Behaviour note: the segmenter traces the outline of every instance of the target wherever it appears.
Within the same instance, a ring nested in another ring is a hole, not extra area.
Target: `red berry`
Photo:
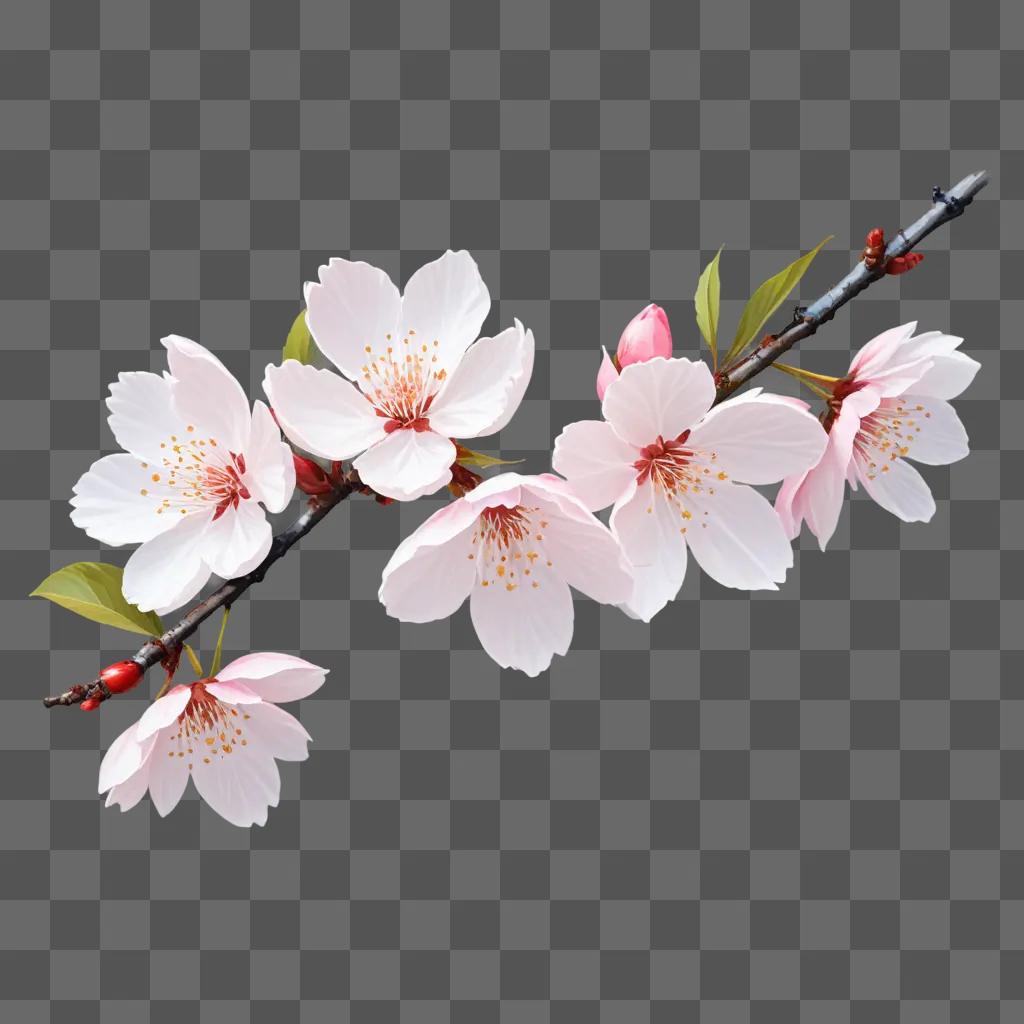
[[[87,698],[81,702],[79,706],[81,711],[92,711],[97,709],[100,705],[101,701],[97,698]]]
[[[141,680],[144,672],[136,662],[129,660],[125,660],[111,665],[102,670],[99,677],[112,693],[123,693],[135,687]]]

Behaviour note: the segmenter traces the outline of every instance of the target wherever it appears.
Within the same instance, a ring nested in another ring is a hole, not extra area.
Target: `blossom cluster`
[[[382,500],[409,501],[449,488],[455,497],[405,538],[384,568],[378,595],[386,613],[406,623],[450,617],[466,601],[481,646],[499,665],[536,676],[570,648],[574,617],[573,590],[647,623],[679,594],[691,554],[702,571],[723,586],[749,591],[777,589],[794,563],[792,542],[805,522],[824,550],[836,528],[848,484],[906,522],[928,521],[936,509],[927,485],[910,461],[943,466],[967,455],[967,434],[949,402],[969,385],[979,365],[957,350],[962,339],[904,324],[866,343],[841,379],[787,368],[825,402],[819,416],[805,402],[754,388],[718,402],[717,376],[702,359],[676,356],[665,311],[649,305],[625,328],[614,355],[604,351],[596,381],[600,416],[568,424],[554,441],[550,473],[503,472],[485,481],[466,469],[464,441],[496,435],[508,424],[526,394],[534,363],[534,334],[518,321],[493,337],[478,336],[492,305],[489,292],[468,252],[449,252],[413,273],[402,294],[386,273],[365,263],[333,258],[305,289],[305,322],[324,366],[289,358],[265,369],[262,400],[253,402],[223,364],[199,343],[175,336],[165,338],[166,373],[122,373],[109,391],[109,425],[122,452],[99,459],[74,486],[72,520],[91,537],[108,545],[137,545],[123,571],[123,598],[142,612],[168,612],[192,602],[212,575],[228,580],[255,570],[272,549],[270,514],[284,511],[297,487],[312,495],[311,473],[327,491],[342,462],[350,462],[362,488]],[[212,808],[239,826],[263,822],[280,794],[275,759],[302,760],[309,736],[277,703],[306,697],[323,683],[325,671],[286,654],[244,656],[216,674],[168,690],[109,749],[100,772],[100,790],[126,810],[148,792],[161,815],[178,803],[189,777]],[[779,484],[774,503],[759,488]]]

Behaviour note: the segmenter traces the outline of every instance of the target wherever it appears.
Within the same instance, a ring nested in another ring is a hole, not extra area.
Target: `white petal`
[[[533,577],[538,587],[520,585],[509,591],[505,586],[476,584],[472,590],[470,607],[472,620],[481,645],[491,658],[504,668],[515,668],[530,676],[536,676],[549,667],[554,654],[564,655],[569,649],[573,632],[574,610],[568,583],[537,561]]]
[[[110,414],[108,422],[119,446],[139,459],[161,466],[165,449],[161,449],[161,444],[168,445],[171,437],[184,435],[186,427],[172,405],[170,381],[156,374],[145,372],[122,372],[110,387],[110,394],[106,401]]]
[[[624,368],[619,377],[608,385],[602,406],[603,415],[623,440],[640,447],[651,444],[660,436],[666,439],[673,439],[692,426],[710,409],[715,397],[715,387],[711,372],[703,362],[693,362],[685,358],[669,359],[658,357],[642,363],[635,363]]]
[[[518,323],[492,338],[481,338],[470,346],[445,385],[428,409],[431,428],[446,437],[470,438],[494,434],[510,420],[525,391],[533,364],[533,336]]]
[[[686,444],[705,454],[713,452],[717,455],[716,465],[735,481],[753,484],[774,483],[792,474],[805,471],[817,463],[825,449],[828,435],[814,416],[773,395],[764,393],[729,400],[712,409],[693,429]]]
[[[308,756],[307,745],[312,739],[300,721],[288,712],[272,703],[261,703],[245,707],[245,713],[250,716],[242,728],[248,730],[250,745],[270,753],[274,758],[287,761],[304,761]]]
[[[240,827],[266,824],[268,807],[276,806],[279,800],[280,784],[277,768],[272,757],[249,740],[248,747],[234,746],[231,754],[213,753],[209,756],[197,756],[193,762],[192,779],[200,795],[214,811],[230,823]]]
[[[901,403],[910,410],[901,429],[905,436],[910,436],[908,458],[929,465],[947,465],[965,458],[969,453],[968,435],[954,408],[946,401],[916,394],[903,395]]]
[[[281,653],[260,652],[249,654],[235,660],[220,670],[217,677],[218,681],[238,680],[244,683],[247,688],[265,701],[281,703],[302,699],[312,694],[323,684],[328,670],[297,657]]]
[[[211,576],[211,570],[201,559],[196,562],[196,570],[193,576],[182,581],[180,587],[166,602],[155,609],[158,615],[162,617],[175,611],[198,595]]]
[[[237,509],[229,506],[219,518],[209,524],[201,538],[201,553],[203,561],[215,573],[223,579],[230,579],[254,570],[268,554],[272,541],[272,529],[264,511],[253,499],[241,501]]]
[[[726,482],[697,494],[689,493],[685,500],[693,518],[687,524],[686,541],[703,571],[724,586],[747,590],[776,589],[793,563],[792,549],[778,517],[769,502],[750,486]]]
[[[136,733],[138,723],[133,723],[114,740],[104,756],[99,771],[98,792],[103,793],[112,787],[123,783],[137,773],[143,766],[153,745],[151,736],[140,742]]]
[[[158,700],[148,706],[136,726],[136,739],[140,743],[174,723],[187,706],[191,696],[191,687],[179,684]]]
[[[268,365],[265,372],[264,389],[274,412],[286,435],[301,448],[315,455],[329,459],[348,459],[385,437],[384,419],[377,416],[374,408],[358,389],[333,372],[301,364],[294,360],[287,360],[280,366]]]
[[[398,547],[383,571],[379,599],[389,615],[405,622],[428,622],[448,617],[458,609],[470,593],[476,574],[476,564],[471,540],[477,524],[479,510],[468,501],[456,501],[431,516]]]
[[[174,380],[171,385],[173,407],[186,425],[193,425],[202,437],[215,439],[218,445],[236,453],[244,452],[248,444],[251,419],[249,402],[244,389],[218,358],[201,345],[180,336],[172,335],[161,340],[167,350],[169,367]]]
[[[971,383],[980,368],[980,363],[960,352],[954,352],[944,355],[935,355],[931,361],[932,365],[912,386],[913,392],[918,395],[947,400],[958,397]]]
[[[638,473],[632,464],[639,459],[639,449],[622,440],[606,421],[586,420],[568,424],[555,440],[552,462],[554,469],[568,480],[573,490],[588,508],[595,510],[607,507],[623,495]]]
[[[204,684],[206,691],[223,703],[233,705],[254,705],[262,702],[262,698],[255,692],[243,680],[220,680],[219,675],[216,680]]]
[[[363,483],[378,493],[399,500],[412,500],[435,491],[451,480],[451,467],[456,457],[456,448],[450,440],[431,430],[422,432],[407,428],[394,431],[361,455],[353,464]]]
[[[504,472],[485,480],[460,500],[476,508],[478,514],[484,507],[495,506],[514,507],[520,503],[522,482],[529,478],[514,472]]]
[[[150,759],[148,778],[150,796],[154,807],[162,817],[166,817],[179,803],[184,793],[189,777],[189,764],[193,763],[198,755],[188,753],[184,750],[179,752],[185,756],[179,756],[178,741],[175,741],[174,748],[162,749],[159,741]]]
[[[242,479],[255,499],[263,503],[269,512],[275,513],[283,511],[290,501],[295,489],[295,476],[294,461],[291,449],[281,438],[281,433],[268,408],[262,401],[255,401],[249,443],[245,453],[246,471]]]
[[[490,309],[490,297],[476,264],[468,252],[461,250],[456,252],[447,251],[438,259],[426,264],[414,273],[407,283],[402,298],[400,338],[409,337],[434,349],[440,367],[452,373],[468,347],[479,335],[480,329]]]
[[[963,338],[945,334],[939,331],[929,331],[909,338],[902,343],[899,350],[899,362],[921,359],[929,359],[939,356],[946,356],[956,351],[963,342]]]
[[[398,290],[385,272],[366,263],[332,257],[328,265],[319,267],[319,283],[311,282],[306,284],[307,324],[319,348],[349,379],[355,381],[361,379],[361,368],[367,361],[366,347],[371,346],[376,353],[386,348],[388,335],[395,336],[398,330],[401,306]]]
[[[211,519],[211,513],[200,512],[182,517],[172,528],[144,543],[129,558],[124,571],[122,587],[125,598],[143,611],[171,607],[171,602],[178,600],[178,607],[197,594],[203,584],[201,568],[203,564],[200,554],[201,537]],[[192,593],[186,591],[199,580]]]
[[[144,542],[172,527],[175,521],[171,515],[157,513],[161,500],[173,492],[161,481],[152,481],[153,470],[134,456],[126,454],[113,454],[97,460],[75,485],[73,491],[71,520],[94,539],[112,545]]]
[[[918,471],[904,459],[896,459],[873,470],[859,455],[855,460],[859,479],[872,499],[882,507],[905,522],[929,522],[933,516],[936,508],[930,489]]]
[[[149,784],[149,777],[152,765],[152,758],[148,758],[140,769],[123,782],[111,787],[105,801],[105,807],[120,805],[122,813],[130,810],[138,804],[147,791]]]
[[[611,516],[611,525],[633,567],[634,585],[628,601],[624,602],[624,609],[633,616],[647,622],[678,594],[684,580],[687,564],[686,544],[681,530],[692,522],[683,519],[678,508],[667,500],[662,491],[656,490],[649,480],[632,488],[629,496],[617,502]]]

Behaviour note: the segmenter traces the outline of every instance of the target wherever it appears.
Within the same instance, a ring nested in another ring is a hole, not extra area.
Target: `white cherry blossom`
[[[286,360],[281,366],[268,365],[263,386],[284,432],[294,443],[315,455],[334,460],[355,458],[354,465],[364,483],[381,495],[409,501],[447,485],[457,453],[451,438],[465,439],[496,434],[508,423],[524,395],[533,368],[534,336],[518,322],[493,338],[477,338],[490,306],[490,296],[473,259],[466,251],[449,252],[413,273],[402,295],[385,272],[366,263],[335,258],[319,270],[319,281],[306,284],[307,323],[319,348],[342,374]]]
[[[292,454],[266,405],[258,400],[251,409],[244,390],[220,361],[201,345],[176,335],[163,338],[170,370],[162,375],[146,372],[121,372],[108,397],[109,425],[123,452],[96,461],[74,486],[72,521],[94,539],[110,545],[141,544],[125,565],[123,588],[126,599],[144,610],[172,611],[194,598],[213,573],[227,579],[255,569],[269,552],[273,534],[264,510],[282,512],[293,494],[295,477]]]

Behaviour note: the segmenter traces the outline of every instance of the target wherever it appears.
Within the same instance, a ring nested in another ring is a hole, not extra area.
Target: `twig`
[[[339,484],[327,493],[310,499],[306,509],[292,525],[275,536],[269,553],[260,565],[248,574],[226,582],[212,594],[193,608],[173,627],[160,636],[145,643],[131,659],[143,672],[180,652],[187,639],[198,630],[199,626],[219,609],[229,607],[254,584],[262,581],[269,569],[298,541],[312,530],[330,511],[356,491],[364,490],[354,470],[342,475]],[[99,678],[87,684],[77,684],[61,695],[43,698],[45,707],[68,706],[88,699],[103,701],[112,695]]]
[[[969,175],[947,192],[933,188],[933,206],[913,224],[899,232],[888,245],[883,258],[871,269],[862,260],[837,284],[810,306],[798,310],[790,324],[777,335],[771,336],[731,366],[724,369],[717,375],[717,402],[722,401],[801,340],[814,334],[820,326],[833,318],[838,309],[885,274],[885,266],[890,259],[906,255],[928,235],[942,225],[960,216],[976,195],[989,181],[987,172],[981,171]]]

